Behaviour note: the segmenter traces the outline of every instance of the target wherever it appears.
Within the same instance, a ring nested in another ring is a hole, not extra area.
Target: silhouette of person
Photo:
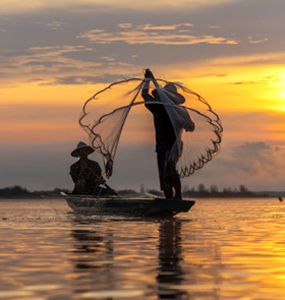
[[[79,142],[76,148],[71,152],[71,156],[75,157],[79,157],[79,160],[70,167],[70,175],[74,183],[74,187],[73,194],[90,195],[116,195],[115,191],[109,187],[106,183],[105,179],[103,178],[101,168],[98,162],[89,159],[87,156],[95,151],[92,148],[83,142]],[[105,185],[105,188],[101,186],[101,185]]]
[[[176,155],[174,159],[170,159],[171,150],[177,139],[175,131],[166,109],[164,105],[159,103],[161,100],[156,89],[152,91],[152,95],[149,94],[149,83],[151,79],[155,80],[152,72],[148,69],[146,69],[145,74],[146,79],[142,90],[142,96],[145,102],[145,107],[153,113],[154,120],[154,124],[156,135],[156,149],[158,166],[160,183],[160,187],[164,192],[166,198],[173,198],[173,187],[175,192],[174,198],[180,199],[182,198],[181,191],[181,184],[180,177],[176,170],[176,164],[179,158],[179,154]],[[167,83],[164,87],[173,103],[179,107],[178,105],[183,103],[185,100],[183,96],[177,93],[176,86],[172,83]],[[195,126],[187,112],[180,108],[179,112],[186,121],[182,124],[187,127],[186,131],[193,131]],[[182,142],[180,141],[181,149],[182,147]],[[182,152],[182,149],[176,152]]]

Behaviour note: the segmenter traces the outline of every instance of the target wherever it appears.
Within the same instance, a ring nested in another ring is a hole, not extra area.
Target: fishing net
[[[172,147],[170,157],[176,164],[177,170],[181,178],[189,176],[209,162],[218,151],[221,143],[221,136],[223,129],[219,117],[212,109],[205,99],[180,84],[172,83],[175,87],[175,92],[167,90],[165,86],[170,83],[164,79],[132,78],[113,83],[96,93],[89,99],[85,102],[79,122],[83,129],[88,133],[90,140],[90,146],[97,152],[103,156],[106,178],[112,175],[115,155],[126,120],[132,113],[135,107],[141,107],[140,113],[150,113],[143,105],[163,105],[171,121],[176,137]],[[147,82],[149,94],[155,94],[156,91],[159,96],[159,100],[146,101],[142,96],[143,89],[145,88]],[[195,129],[191,128],[192,121],[195,125]],[[135,119],[139,120],[139,113]]]

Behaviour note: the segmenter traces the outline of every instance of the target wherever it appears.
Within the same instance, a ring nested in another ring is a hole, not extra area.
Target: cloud
[[[212,57],[216,59],[210,63],[221,70],[227,66],[240,66],[258,64],[278,63],[284,61],[284,54],[282,47],[282,30],[275,30],[283,23],[282,6],[277,4],[265,5],[266,1],[261,0],[245,1],[157,1],[154,7],[139,3],[129,5],[131,1],[95,1],[83,0],[79,5],[78,1],[39,1],[29,0],[21,11],[21,3],[13,0],[4,0],[3,7],[14,7],[17,13],[0,19],[0,26],[5,32],[0,32],[1,37],[0,54],[1,83],[11,81],[29,81],[35,78],[47,78],[48,83],[54,82],[54,78],[65,78],[69,76],[89,76],[93,72],[119,73],[130,74],[129,68],[141,69],[146,66],[158,66],[165,68],[170,65],[180,65],[190,70],[193,65],[208,64]],[[249,80],[234,80],[233,82],[245,84]],[[112,62],[116,63],[119,70],[115,71]],[[144,15],[144,10],[152,10]],[[122,9],[115,13],[117,7]],[[257,18],[257,14],[264,17]]]
[[[230,168],[230,167],[234,167],[238,173],[245,175],[248,179],[250,176],[254,176],[250,179],[255,182],[260,181],[260,180],[273,182],[277,180],[284,179],[285,175],[285,149],[272,147],[267,144],[260,142],[252,143],[247,142],[242,145],[235,147],[231,148],[229,152],[233,155],[229,158],[226,165]]]
[[[196,10],[205,7],[219,5],[232,2],[236,2],[236,0],[213,0],[211,1],[207,0],[193,1],[181,0],[174,2],[172,0],[156,1],[151,4],[153,5],[147,5],[143,2],[138,1],[135,3],[131,0],[123,0],[119,1],[115,0],[80,0],[82,1],[74,0],[61,0],[60,2],[56,0],[27,0],[24,2],[20,2],[17,0],[2,0],[0,13],[5,14],[27,13],[30,12],[44,11],[48,9],[59,9],[83,11],[92,11],[119,13],[117,12],[132,11],[137,10],[143,12],[154,12],[152,11],[161,12],[161,9],[170,9],[173,11],[182,10],[186,8],[186,7],[192,10]]]
[[[255,39],[252,37],[248,37],[248,42],[252,44],[257,44],[261,43],[266,42],[270,39],[266,38],[258,39]]]
[[[284,190],[285,172],[285,148],[273,147],[263,142],[256,142],[254,143],[246,142],[237,146],[224,146],[216,158],[205,166],[202,170],[195,174],[193,176],[190,180],[194,186],[199,184],[200,181],[209,186],[214,184],[221,188],[226,187],[236,188],[240,184],[244,184],[252,190]]]
[[[181,29],[193,26],[191,23],[181,23],[179,24],[155,26],[151,24],[146,24],[138,25],[135,27],[128,24],[127,26],[119,24],[120,32],[107,32],[106,30],[96,29],[87,31],[78,35],[77,38],[87,38],[91,43],[104,44],[110,44],[116,42],[123,42],[134,45],[137,44],[175,45],[191,45],[203,43],[210,44],[221,44],[234,45],[240,43],[235,39],[210,35],[194,35],[191,30]]]
[[[117,25],[119,28],[124,29],[131,28],[134,26],[130,23],[121,23]]]
[[[67,26],[67,23],[65,22],[54,21],[52,22],[47,24],[47,26],[51,28],[53,30],[57,30],[62,28],[63,27]]]
[[[248,53],[247,55],[238,55],[233,56],[219,57],[212,59],[211,63],[217,65],[222,66],[229,65],[236,66],[240,66],[258,64],[268,64],[279,63],[285,61],[285,52],[276,52],[272,51],[271,53],[267,53],[265,54],[267,55],[255,53],[257,54],[252,54]]]
[[[167,25],[163,25],[157,26],[157,25],[155,26],[151,24],[146,24],[138,25],[137,28],[138,29],[146,31],[172,31],[180,29],[181,30],[186,29],[189,27],[195,26],[191,23],[178,23],[180,24]]]
[[[11,50],[7,51],[0,51],[0,63],[2,60],[2,73],[6,75],[6,78],[14,78],[24,77],[27,82],[41,74],[42,79],[46,78],[49,79],[59,73],[63,74],[80,73],[85,70],[102,66],[102,62],[92,62],[76,59],[77,58],[68,57],[68,55],[76,55],[83,56],[88,52],[94,52],[94,49],[80,45],[76,46],[69,46],[64,46],[31,47],[29,50],[20,52]]]
[[[215,25],[209,25],[208,28],[213,29],[221,29],[222,27],[223,26]]]
[[[46,86],[47,85],[75,85],[88,84],[105,83],[109,83],[117,81],[119,76],[116,74],[110,74],[106,73],[101,75],[95,76],[72,76],[60,77],[56,77],[54,81],[51,81],[47,83],[41,83],[40,85]]]
[[[283,80],[283,77],[281,75],[273,74],[274,75],[264,76],[266,77],[261,77],[257,80],[245,81],[240,81],[232,83],[228,83],[230,84],[241,85],[255,84],[254,85],[258,84],[259,85],[268,85],[273,83],[271,82],[279,82]]]

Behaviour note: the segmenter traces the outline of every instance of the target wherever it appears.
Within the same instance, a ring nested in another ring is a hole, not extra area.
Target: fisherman
[[[89,159],[88,155],[94,152],[94,150],[84,142],[79,142],[75,150],[71,151],[71,156],[75,157],[79,157],[79,160],[70,167],[70,174],[73,181],[75,185],[72,194],[91,195],[116,195],[116,192],[107,185],[105,180],[102,175],[101,167],[97,162]],[[104,185],[105,187],[100,186]]]
[[[149,83],[151,79],[155,80],[152,72],[148,69],[146,69],[145,74],[146,79],[142,91],[142,96],[145,102],[146,108],[150,110],[153,115],[156,134],[156,149],[158,166],[160,183],[160,187],[164,192],[166,198],[173,198],[173,187],[175,192],[174,198],[182,199],[181,188],[181,181],[176,169],[176,164],[182,152],[182,141],[176,136],[180,133],[176,133],[165,106],[161,104],[152,104],[153,101],[162,102],[156,89],[152,91],[152,95],[149,94]],[[185,100],[183,96],[177,93],[176,86],[172,83],[167,83],[164,87],[167,95],[169,95],[169,99],[173,101],[177,105],[182,104]],[[194,131],[195,126],[187,112],[178,106],[179,107],[182,119],[186,121],[181,126],[186,127],[185,131]],[[171,156],[171,152],[175,143],[180,145],[180,149],[176,151],[177,154]]]

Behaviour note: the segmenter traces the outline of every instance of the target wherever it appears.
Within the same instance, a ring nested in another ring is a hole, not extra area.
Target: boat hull
[[[170,217],[182,212],[188,212],[195,203],[193,200],[185,200],[161,198],[128,198],[114,197],[98,198],[90,196],[66,194],[62,193],[62,195],[65,199],[67,203],[75,213],[86,215],[122,215],[130,217]]]

